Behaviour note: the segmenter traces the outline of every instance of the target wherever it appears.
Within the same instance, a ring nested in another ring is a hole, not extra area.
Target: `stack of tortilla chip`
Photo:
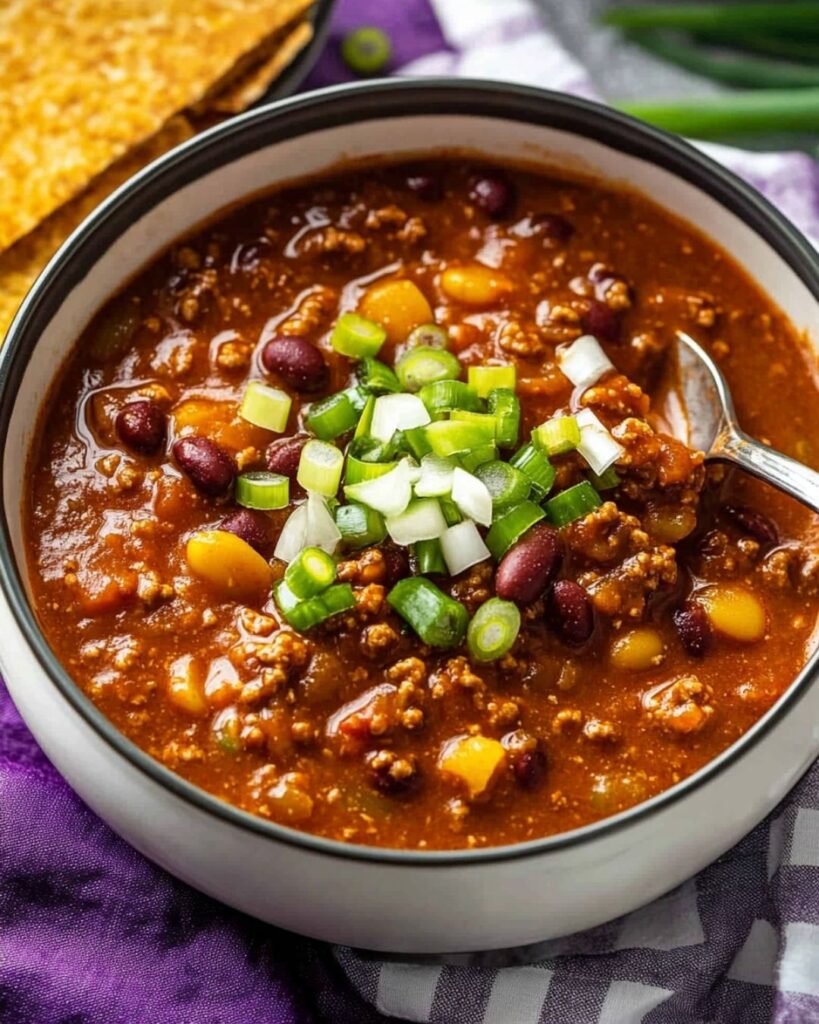
[[[0,4],[0,342],[24,294],[62,241],[99,202],[145,164],[219,118],[241,111],[258,99],[310,38],[312,30],[306,16],[309,0],[7,0]]]

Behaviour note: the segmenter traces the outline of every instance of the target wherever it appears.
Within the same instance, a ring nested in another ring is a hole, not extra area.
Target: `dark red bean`
[[[548,765],[544,744],[534,736],[522,730],[517,730],[502,737],[501,742],[506,750],[509,765],[516,782],[522,788],[528,791],[533,791],[539,788],[544,781]]]
[[[689,601],[684,606],[673,613],[672,619],[681,642],[687,653],[695,657],[703,657],[711,643],[712,635],[711,627],[705,610],[699,605]]]
[[[297,472],[302,449],[309,439],[307,434],[297,434],[292,436],[278,439],[274,441],[267,447],[265,457],[268,470],[295,479]]]
[[[503,557],[496,572],[495,587],[499,597],[526,605],[537,599],[554,579],[560,567],[561,555],[557,531],[544,523],[534,525]]]
[[[779,543],[779,534],[776,526],[769,518],[762,513],[752,508],[745,506],[725,506],[724,511],[736,525],[763,545],[771,545]]]
[[[325,387],[329,378],[329,371],[322,354],[316,346],[302,338],[284,336],[267,341],[262,351],[261,360],[265,369],[282,377],[287,384],[298,391],[313,392]]]
[[[582,318],[583,329],[588,333],[605,342],[616,344],[620,341],[622,333],[622,323],[619,315],[604,302],[592,299],[589,308]]]
[[[512,212],[516,199],[515,186],[503,172],[497,171],[475,175],[469,182],[469,199],[477,206],[494,219],[499,219],[508,215]]]
[[[560,214],[543,212],[535,215],[530,220],[532,233],[551,243],[565,243],[573,236],[575,229],[571,222]]]
[[[271,539],[271,524],[269,519],[264,513],[247,509],[241,509],[231,513],[220,522],[218,529],[232,533],[239,537],[255,549],[261,552],[269,547]]]
[[[552,627],[564,642],[572,646],[580,646],[588,640],[594,628],[594,616],[591,601],[585,589],[576,582],[568,580],[558,580],[551,588],[547,605],[547,616]]]
[[[409,174],[406,179],[406,186],[421,199],[428,202],[434,202],[440,200],[443,194],[442,184],[439,177],[431,173],[421,171]]]
[[[166,435],[166,419],[164,414],[156,403],[148,399],[140,399],[126,404],[118,413],[115,423],[117,433],[121,441],[129,448],[141,454],[154,454],[163,446]]]
[[[407,796],[418,790],[421,782],[421,773],[416,759],[413,755],[399,756],[393,751],[385,749],[372,752],[365,757],[371,785],[384,795],[395,797]]]
[[[410,575],[410,567],[407,549],[390,544],[386,544],[381,549],[385,564],[385,584],[391,587],[400,580]]]
[[[173,445],[173,454],[179,466],[191,480],[197,489],[210,496],[217,497],[226,494],[232,486],[236,473],[235,465],[231,457],[209,438],[199,436],[179,438]]]

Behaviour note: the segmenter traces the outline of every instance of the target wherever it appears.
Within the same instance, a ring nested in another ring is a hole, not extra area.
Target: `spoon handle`
[[[787,493],[812,508],[814,512],[819,512],[819,473],[810,468],[748,436],[735,427],[723,431],[712,447],[710,455],[734,463],[753,475]]]

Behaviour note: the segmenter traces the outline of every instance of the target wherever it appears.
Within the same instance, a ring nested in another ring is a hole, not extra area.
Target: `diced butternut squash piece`
[[[270,588],[272,581],[271,569],[267,561],[246,542],[234,534],[224,531],[212,530],[195,533],[187,542],[186,557],[191,573],[208,582],[224,597],[239,598],[258,596]]]
[[[448,267],[441,275],[441,286],[445,294],[455,301],[469,306],[484,307],[496,304],[513,287],[509,278],[502,272],[477,263],[466,266]]]
[[[499,741],[479,735],[458,737],[448,742],[444,747],[439,758],[438,765],[442,772],[457,778],[463,783],[470,799],[475,800],[487,794],[491,786],[505,763],[505,750]]]
[[[427,299],[415,283],[405,280],[391,280],[376,284],[367,290],[360,303],[358,312],[364,317],[381,325],[386,331],[388,340],[393,343],[402,343],[412,330],[419,325],[432,322],[434,318],[432,309]]]
[[[202,667],[198,660],[189,654],[175,660],[169,668],[168,692],[171,702],[183,711],[193,716],[200,716],[206,712],[207,706],[204,691]]]
[[[659,633],[650,626],[636,628],[617,637],[613,642],[610,653],[610,660],[613,666],[619,669],[630,671],[643,671],[661,663],[665,650],[663,641]]]
[[[758,597],[747,588],[741,585],[720,583],[707,586],[696,594],[696,600],[704,609],[713,627],[716,631],[737,641],[747,643],[759,641],[764,636],[767,626],[767,616],[764,606]]]
[[[690,534],[696,526],[697,521],[694,509],[684,506],[662,505],[651,507],[643,518],[644,527],[651,536],[662,543],[671,545],[675,544]]]
[[[189,428],[196,432],[210,432],[217,426],[232,419],[236,408],[235,404],[195,398],[182,402],[172,410],[172,415],[174,431],[177,435]]]

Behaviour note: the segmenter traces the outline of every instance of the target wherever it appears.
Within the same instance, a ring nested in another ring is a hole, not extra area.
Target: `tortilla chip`
[[[192,124],[185,117],[179,116],[172,119],[160,132],[111,166],[78,196],[57,210],[35,229],[0,255],[0,344],[19,305],[48,261],[67,237],[95,207],[121,184],[148,163],[195,134]]]
[[[304,21],[291,30],[289,29],[276,38],[274,52],[237,79],[234,84],[204,101],[209,110],[226,115],[238,114],[253,104],[265,93],[272,83],[310,41],[313,35],[312,25],[308,22]]]
[[[0,250],[5,249],[81,190],[106,167],[136,145],[153,136],[172,115],[197,102],[242,59],[283,26],[290,25],[310,4],[311,0],[105,0],[8,0],[0,6]]]

